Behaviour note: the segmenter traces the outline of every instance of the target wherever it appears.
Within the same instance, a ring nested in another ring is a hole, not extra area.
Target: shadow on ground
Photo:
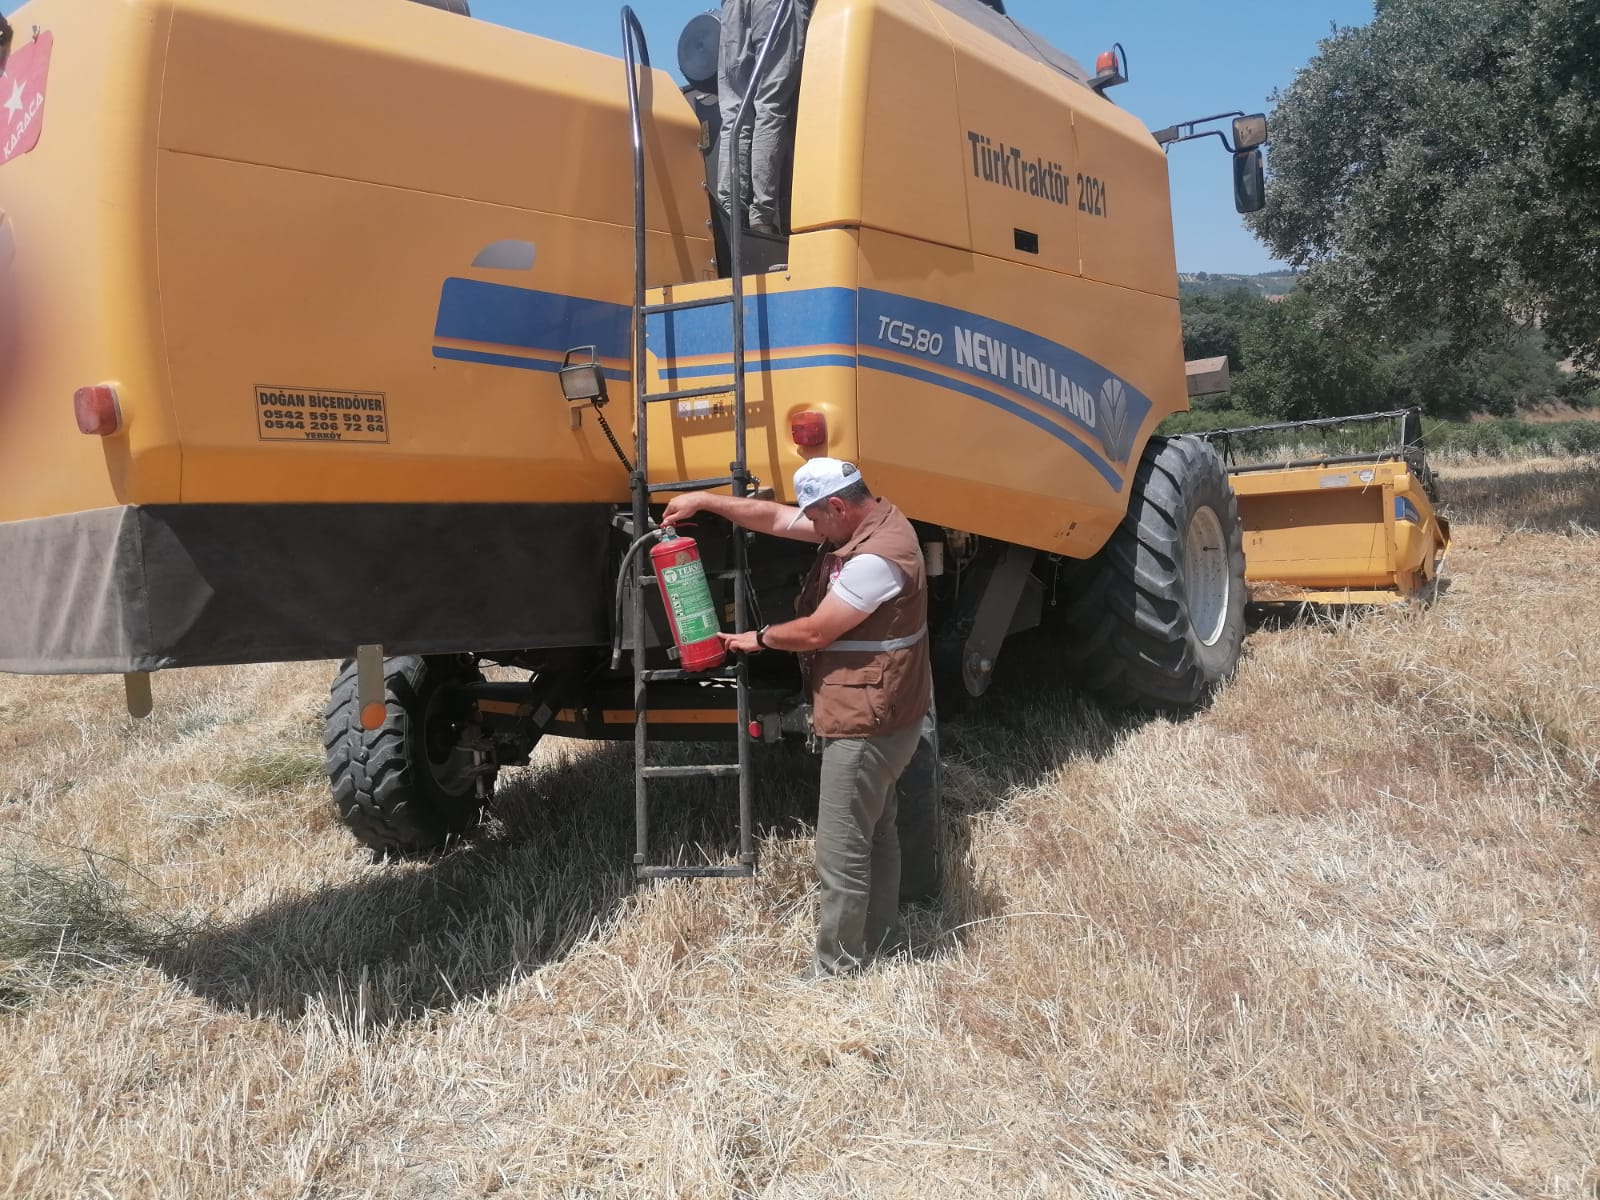
[[[430,860],[376,864],[358,881],[279,900],[242,920],[173,939],[156,957],[157,966],[215,1004],[255,1014],[297,1018],[317,998],[353,1029],[414,1019],[494,992],[514,978],[568,954],[574,946],[630,911],[634,802],[632,745],[567,743],[533,769],[506,779],[496,797],[493,819],[472,839]],[[1050,655],[1025,646],[1002,669],[990,697],[943,727],[945,885],[938,900],[910,914],[914,954],[938,956],[960,943],[965,927],[1003,910],[1006,899],[972,860],[973,820],[1080,758],[1108,755],[1144,718],[1109,716],[1064,685]],[[701,781],[673,781],[652,790],[655,861],[732,861],[739,850],[732,786]],[[806,837],[815,821],[819,759],[797,742],[762,748],[757,757],[756,822],[760,840]],[[655,760],[668,764],[732,759],[731,746],[662,745]],[[777,903],[772,890],[754,889],[750,903]]]
[[[1600,530],[1600,461],[1589,458],[1555,466],[1540,466],[1498,475],[1457,475],[1446,469],[1441,473],[1440,486],[1443,514],[1452,521],[1496,525],[1515,531],[1567,534],[1575,530]]]

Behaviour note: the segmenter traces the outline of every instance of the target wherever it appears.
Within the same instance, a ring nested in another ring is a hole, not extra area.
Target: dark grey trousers
[[[753,122],[748,119],[741,140],[733,137],[733,123],[779,5],[778,0],[724,0],[721,10],[721,35],[718,83],[722,130],[718,168],[718,198],[723,210],[737,215],[739,210],[729,204],[733,186],[733,151],[736,144],[748,163],[743,203],[749,224],[777,228],[784,168],[792,147],[805,30],[814,0],[795,0],[791,18],[776,34],[774,46],[752,102]]]

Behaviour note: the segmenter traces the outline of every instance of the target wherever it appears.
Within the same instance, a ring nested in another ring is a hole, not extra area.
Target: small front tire
[[[483,678],[469,658],[404,656],[385,660],[385,721],[372,731],[361,726],[355,662],[346,662],[333,686],[325,713],[324,748],[336,816],[363,845],[385,854],[412,854],[437,850],[474,828],[481,818],[477,767],[471,752],[460,744],[467,716],[452,699],[453,687]],[[492,789],[493,775],[485,776],[486,792]]]

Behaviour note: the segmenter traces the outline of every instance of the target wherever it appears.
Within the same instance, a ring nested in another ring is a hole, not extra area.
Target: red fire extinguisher
[[[681,670],[692,672],[713,670],[724,663],[726,655],[718,635],[720,625],[696,542],[667,526],[660,532],[660,539],[649,554],[661,590],[673,637],[679,651]]]

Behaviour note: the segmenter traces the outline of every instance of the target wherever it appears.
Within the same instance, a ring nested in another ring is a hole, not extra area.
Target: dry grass
[[[158,716],[143,726],[120,717],[114,681],[0,679],[0,888],[1,1195],[33,1197],[928,1196],[1595,1196],[1600,1185],[1600,957],[1595,946],[1600,812],[1600,475],[1592,465],[1526,463],[1446,476],[1457,532],[1452,588],[1435,608],[1270,624],[1253,632],[1239,677],[1207,712],[1187,722],[1109,722],[1054,681],[1042,655],[1014,655],[1013,699],[954,728],[946,749],[956,874],[944,907],[914,915],[918,957],[850,982],[801,983],[814,903],[803,828],[811,777],[804,755],[780,755],[764,788],[764,871],[757,884],[681,884],[633,894],[625,879],[631,809],[626,752],[552,744],[509,788],[485,837],[434,863],[374,864],[334,827],[311,767],[326,664],[189,672],[158,679]],[[663,820],[719,853],[730,826],[706,795],[684,794]]]

